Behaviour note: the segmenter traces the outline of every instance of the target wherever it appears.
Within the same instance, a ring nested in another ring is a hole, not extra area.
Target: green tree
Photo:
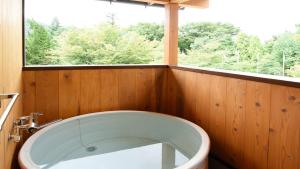
[[[267,54],[263,55],[258,63],[258,73],[268,74],[275,75],[281,75],[282,73],[281,63],[276,60],[270,53],[265,53]]]
[[[297,35],[292,33],[285,33],[281,35],[280,35],[276,41],[274,43],[272,52],[273,58],[274,59],[278,62],[281,63],[282,67],[283,74],[286,74],[285,70],[287,70],[294,66],[296,62],[297,63],[300,62],[300,40],[297,40]]]
[[[38,64],[138,64],[161,63],[163,58],[163,43],[164,31],[163,25],[151,23],[141,23],[126,28],[122,28],[115,24],[115,18],[113,15],[111,22],[93,27],[82,28],[68,27],[61,26],[58,19],[54,18],[51,24],[47,26],[41,24],[33,20],[26,20],[25,38],[26,62],[31,65]],[[182,26],[179,31],[179,47],[180,51],[179,58],[181,64],[212,68],[251,72],[278,75],[287,75],[293,77],[300,77],[300,26],[296,24],[296,32],[288,32],[275,36],[269,41],[262,43],[258,37],[246,34],[242,32],[236,27],[230,24],[202,22],[203,23],[192,23]]]
[[[47,54],[51,47],[51,38],[48,32],[46,27],[31,19],[26,21],[26,26],[27,28],[25,41],[26,59],[26,63],[30,65],[45,64],[47,64],[46,57]]]
[[[59,21],[58,18],[54,18],[51,23],[48,27],[48,31],[51,39],[51,48],[48,53],[47,58],[48,65],[49,64],[59,64],[60,62],[60,57],[55,51],[55,50],[58,46],[58,39],[61,34],[66,28],[65,28],[61,26]]]
[[[220,39],[226,47],[231,47],[233,43],[233,37],[239,32],[239,28],[237,28],[230,24],[214,23],[207,22],[203,22],[199,23],[190,23],[179,28],[179,48],[181,52],[185,52],[185,53],[193,47],[191,45],[196,41],[194,40],[198,38],[211,39],[209,40],[216,39]]]
[[[49,30],[49,32],[52,37],[59,36],[64,30],[65,29],[61,26],[59,21],[58,18],[54,18],[48,28]]]
[[[144,36],[147,40],[152,41],[156,40],[157,41],[161,41],[164,36],[164,26],[160,24],[152,23],[137,23],[139,24],[129,27],[129,30],[132,31],[136,32],[141,35]]]
[[[263,53],[263,46],[260,41],[258,37],[254,36],[250,36],[244,33],[239,33],[237,37],[236,44],[238,52],[239,52],[241,62],[242,61],[254,61],[258,62],[259,60],[258,56],[259,58]]]
[[[290,68],[291,69],[287,71],[287,74],[292,77],[298,77],[299,79],[300,75],[300,63],[297,64]]]
[[[114,64],[146,64],[154,61],[154,56],[153,51],[156,45],[151,42],[152,41],[147,41],[144,37],[139,35],[139,34],[133,32],[129,32],[120,37],[119,42],[115,47],[114,52],[109,58],[108,56],[108,62]]]
[[[63,33],[60,37],[59,44],[60,48],[57,49],[57,53],[63,58],[63,62],[67,63],[78,64],[144,64],[154,62],[154,58],[156,58],[155,53],[153,52],[158,45],[156,42],[149,41],[142,36],[134,32],[129,32],[115,25],[107,24],[103,24],[97,27],[89,28],[84,28],[80,29],[76,28],[71,29]]]
[[[116,22],[117,18],[115,13],[110,13],[106,15],[107,19],[107,23],[111,25],[116,25]]]

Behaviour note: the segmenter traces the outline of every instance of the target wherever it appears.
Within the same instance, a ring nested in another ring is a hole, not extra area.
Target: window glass
[[[163,27],[165,15],[163,7],[147,6],[132,4],[95,0],[25,0],[25,49],[26,65],[87,65],[110,64],[159,64],[163,63],[163,47],[164,27]]]
[[[288,0],[284,1],[274,0],[228,0],[224,1],[220,0],[210,0],[210,7],[207,9],[197,9],[187,8],[179,11],[179,21],[180,25],[179,34],[179,64],[185,65],[216,69],[230,70],[255,73],[294,77],[299,78],[300,74],[300,13],[299,11],[300,1],[296,0]]]

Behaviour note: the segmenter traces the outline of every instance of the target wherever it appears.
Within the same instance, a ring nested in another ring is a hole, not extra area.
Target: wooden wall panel
[[[177,104],[177,102],[179,99],[183,99],[181,97],[180,89],[179,91],[179,86],[175,78],[174,71],[172,70],[168,70],[167,79],[167,83],[173,85],[168,85],[167,90],[167,97],[168,99],[164,107],[165,107],[166,113],[170,114],[171,115],[175,115],[179,113],[177,113],[178,107],[176,106],[181,104]]]
[[[196,115],[195,119],[195,123],[202,127],[202,128],[208,132],[209,132],[209,122],[210,102],[210,97],[211,97],[210,93],[211,79],[209,75],[199,73],[198,75],[197,73],[197,79],[196,83],[197,85],[195,89],[194,88],[194,93],[196,96],[196,110],[195,115]]]
[[[193,73],[186,73],[185,76],[184,83],[183,94],[184,100],[183,117],[193,122],[195,122],[196,118],[196,95],[194,94],[196,87],[197,78],[197,74],[192,72]]]
[[[225,140],[226,156],[225,154],[226,161],[230,161],[233,166],[237,168],[241,168],[243,163],[244,137],[245,125],[245,120],[246,98],[246,81],[237,79],[227,78],[226,107],[226,128],[225,132],[226,136]]]
[[[295,88],[284,87],[282,86],[272,85],[271,90],[271,104],[270,127],[270,139],[269,154],[269,158],[268,169],[287,169],[291,168],[300,169],[300,122],[300,90]]]
[[[12,111],[13,115],[12,113],[7,119],[4,125],[3,131],[1,132],[4,132],[4,142],[5,160],[5,164],[4,162],[5,168],[9,169],[10,168],[15,168],[12,166],[15,166],[16,160],[13,159],[16,159],[16,148],[17,144],[16,143],[12,141],[7,139],[9,135],[13,130],[13,123],[14,119],[20,116],[20,115],[17,114],[20,113],[16,111],[17,107],[14,107]]]
[[[124,69],[120,69],[118,72],[118,90],[119,108],[122,110],[128,109],[131,110],[136,110],[137,107],[136,102],[136,74],[137,70],[135,69],[127,69],[129,70]]]
[[[185,87],[185,72],[183,71],[175,70],[171,70],[171,74],[172,73],[174,77],[173,82],[168,83],[171,84],[175,84],[175,86],[174,90],[176,90],[177,91],[173,91],[175,95],[175,110],[174,114],[172,111],[172,115],[173,114],[180,117],[184,117],[184,103],[185,95],[184,91]]]
[[[3,12],[4,8],[4,1],[2,0],[0,2],[0,93],[3,93],[4,92],[3,69],[4,65],[3,67],[3,60],[4,56],[2,55],[4,55],[3,50],[3,41],[4,41],[3,37],[4,31],[3,32],[4,28],[3,24],[4,22],[4,18],[3,20],[4,14]],[[2,114],[2,110],[3,111],[0,107],[0,114]]]
[[[155,99],[151,102],[154,102],[155,106],[152,111],[165,113],[168,114],[166,105],[168,104],[168,97],[167,93],[168,81],[168,71],[165,69],[154,69],[155,75],[154,86],[155,84],[155,95],[156,99]]]
[[[22,0],[1,0],[0,3],[0,93],[6,93],[17,92],[21,94],[22,91],[22,9],[21,11],[22,4]],[[13,119],[14,119],[20,116],[22,112],[22,95],[20,95],[12,110],[5,123],[2,131],[0,131],[0,169],[11,169],[16,168],[17,161],[16,160],[16,153],[18,149],[18,144],[8,140],[8,134],[11,132]],[[6,100],[5,103],[0,111],[1,115],[7,104]]]
[[[263,83],[249,81],[247,82],[246,101],[245,124],[245,133],[244,156],[244,163],[243,167],[246,169],[266,169],[268,165],[267,163],[268,157],[269,128],[270,101],[270,93],[271,85]]]
[[[3,11],[4,5],[4,1],[1,0],[0,3],[0,94],[2,94],[4,93],[3,68],[3,40],[4,42],[3,35],[3,28],[4,30],[3,22],[3,18],[4,14]],[[4,133],[2,132],[0,132],[0,168],[5,168],[4,162],[5,160],[5,153],[4,148],[5,150],[4,141]],[[3,109],[3,104],[2,102],[2,107],[0,107],[0,116],[2,115]]]
[[[80,73],[81,82],[80,83],[80,114],[84,114],[93,112],[97,112],[101,111],[101,70],[81,70]]]
[[[136,72],[136,109],[139,110],[151,111],[155,111],[155,99],[156,95],[155,86],[155,73],[153,69],[148,69],[146,70],[142,69],[138,69]]]
[[[101,111],[104,111],[117,110],[119,106],[119,100],[118,93],[119,95],[118,88],[118,70],[112,69],[103,69],[105,70],[101,70],[101,84],[100,103]]]
[[[217,156],[218,156],[223,159],[225,158],[225,131],[224,131],[226,126],[225,121],[226,123],[226,113],[225,115],[226,109],[226,83],[227,79],[223,77],[216,76],[212,76],[211,79],[210,96],[211,94],[210,101],[209,123],[209,131],[212,144],[212,152]]]
[[[4,165],[5,159],[5,153],[4,148],[5,150],[4,141],[4,132],[0,132],[0,168],[4,168],[3,169],[5,168],[5,163]]]
[[[35,97],[34,99],[32,95],[24,95],[24,105],[26,102],[26,104],[30,102],[31,99],[34,104],[35,102],[35,110],[30,110],[33,112],[40,112],[44,114],[42,117],[39,117],[39,122],[42,123],[54,120],[59,118],[59,106],[58,108],[59,102],[59,92],[58,83],[59,85],[58,76],[59,75],[58,71],[41,71],[35,73],[35,86],[31,86],[29,91],[28,92],[32,91],[33,93],[35,90]],[[28,82],[26,79],[26,83],[24,80],[24,86],[28,86],[27,84],[33,83],[29,80]],[[22,78],[26,78],[25,76]],[[28,106],[23,105],[26,107]],[[28,73],[30,72],[25,72]]]
[[[24,103],[24,110],[29,113],[34,112],[43,112],[45,115],[41,117],[41,122],[51,121],[62,117],[63,119],[81,114],[103,111],[127,109],[136,110],[157,111],[158,109],[163,109],[161,105],[157,103],[157,100],[166,99],[164,94],[157,94],[167,87],[166,82],[167,69],[163,68],[159,69],[148,68],[150,69],[101,69],[79,70],[66,70],[30,71],[24,71],[23,76],[24,92],[25,94],[23,100],[26,105]]]
[[[212,155],[224,161],[235,168],[252,169],[285,169],[292,168],[299,169],[300,153],[300,88],[294,88],[232,78],[193,72],[170,68],[168,76],[168,87],[166,91],[169,97],[167,105],[171,111],[176,111],[178,116],[186,118],[194,122],[206,130],[210,137],[212,145],[211,150]],[[195,90],[187,88],[194,88],[194,83],[196,73],[196,85]]]
[[[58,113],[64,118],[94,111],[99,111],[127,109],[157,111],[186,118],[194,122],[206,130],[210,137],[212,145],[211,153],[216,157],[223,160],[235,168],[256,169],[279,169],[291,168],[299,169],[300,153],[300,114],[300,89],[274,85],[219,76],[173,69],[161,68],[148,68],[142,69],[134,68],[126,69],[121,69],[77,70],[63,71],[24,71],[24,102],[34,104],[24,106],[24,110],[38,109],[48,105],[46,112],[52,111],[57,113],[52,117],[57,117]],[[58,101],[50,106],[40,99],[46,99]],[[43,95],[41,91],[52,93]],[[65,100],[71,97],[71,101]],[[65,110],[60,108],[65,106]]]
[[[23,78],[26,79],[26,83],[23,82],[23,95],[25,99],[23,101],[23,113],[24,115],[28,115],[36,110],[35,105],[36,105],[35,101],[36,102],[35,98],[36,96],[36,82],[35,73],[33,72],[24,72],[23,74]]]
[[[63,119],[75,116],[80,114],[80,87],[81,83],[80,78],[80,71],[78,70],[69,70],[67,71],[59,71],[59,117]]]

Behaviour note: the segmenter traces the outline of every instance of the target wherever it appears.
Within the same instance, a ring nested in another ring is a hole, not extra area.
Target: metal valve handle
[[[42,116],[44,114],[40,112],[32,112],[34,113],[30,113],[32,114],[30,115],[33,122],[37,122],[38,120],[38,116]]]
[[[14,124],[17,125],[24,125],[28,123],[31,117],[32,116],[21,116],[23,117],[18,118],[20,119],[14,120]]]

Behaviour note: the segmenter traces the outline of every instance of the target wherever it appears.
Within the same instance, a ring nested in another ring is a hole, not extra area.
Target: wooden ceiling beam
[[[159,4],[163,5],[170,4],[179,4],[180,7],[188,7],[201,8],[205,8],[209,7],[209,0],[132,0],[134,1],[143,2],[147,3],[151,5],[152,4]]]
[[[187,7],[202,8],[208,8],[209,6],[209,0],[182,0],[185,2],[179,3],[180,8],[181,7]]]
[[[190,0],[170,0],[170,3],[178,3],[179,4],[184,3]]]
[[[134,0],[132,1],[146,2],[144,3],[155,4],[167,4],[171,1],[167,0]]]

